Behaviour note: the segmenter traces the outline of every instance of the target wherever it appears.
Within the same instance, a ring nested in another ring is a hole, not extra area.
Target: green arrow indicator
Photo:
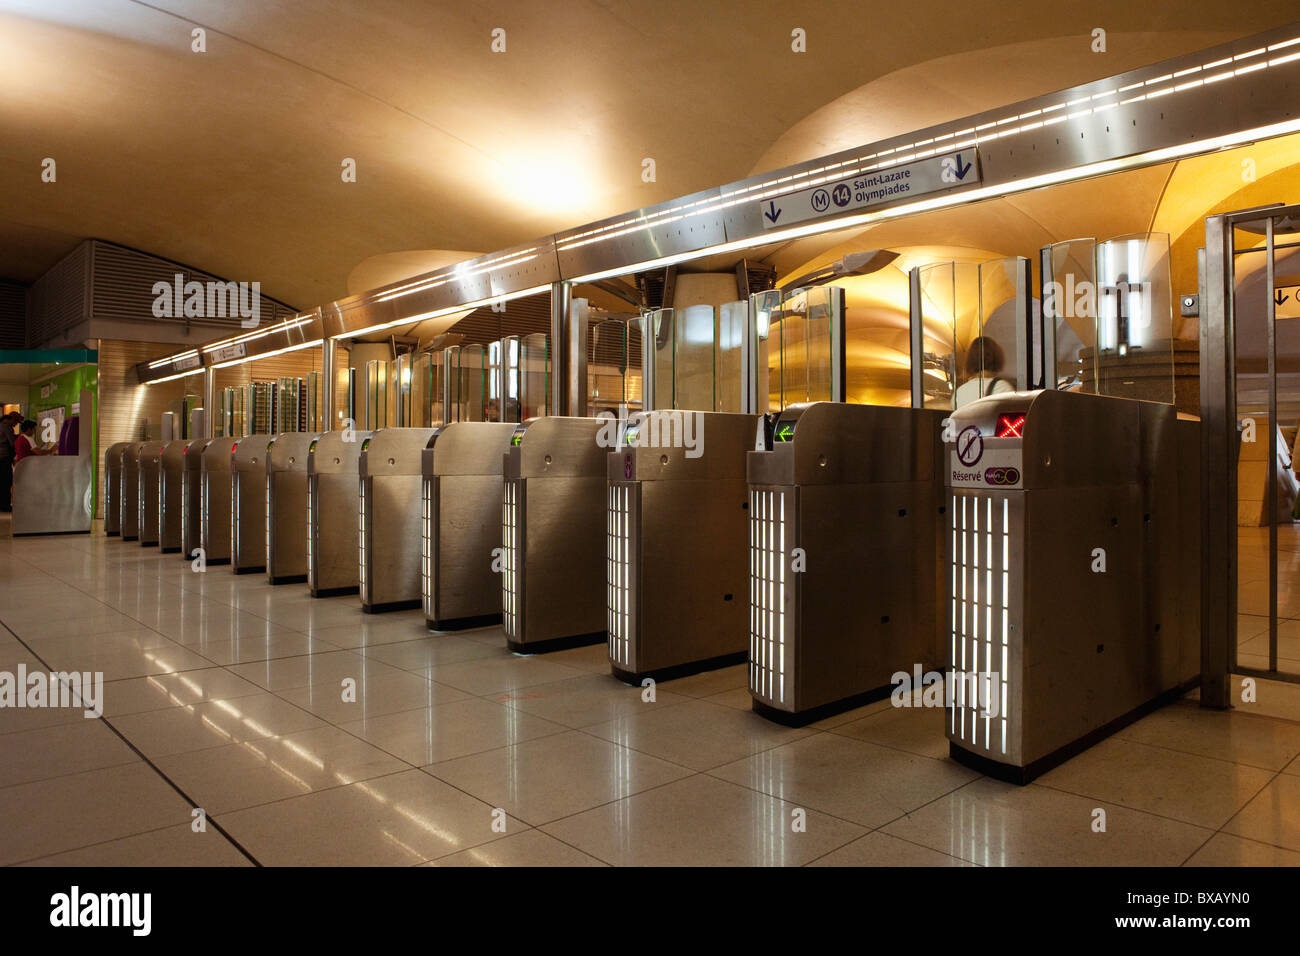
[[[775,435],[776,440],[780,442],[789,442],[794,434],[795,426],[791,423],[786,422],[778,425]]]
[[[520,446],[522,439],[522,434],[516,434],[512,436],[511,442],[513,446]]]

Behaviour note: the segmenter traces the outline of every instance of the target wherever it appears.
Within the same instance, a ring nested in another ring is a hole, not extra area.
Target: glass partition
[[[754,332],[748,352],[742,359],[745,364],[744,380],[748,381],[748,369],[754,369],[755,406],[752,410],[756,413],[764,413],[781,406],[772,404],[772,391],[774,384],[779,392],[779,381],[771,375],[771,344],[774,320],[779,324],[779,314],[781,306],[781,294],[779,290],[770,290],[750,295],[749,310],[753,316]]]
[[[769,407],[777,411],[795,403],[837,400],[836,386],[843,358],[841,335],[836,312],[844,294],[840,288],[827,286],[794,291],[785,297],[778,312],[772,316],[770,337],[777,347],[768,351]]]
[[[1020,356],[1027,355],[1028,261],[1021,257],[1007,257],[978,263],[978,306],[974,327],[969,329],[969,337],[958,336],[957,366],[959,383],[955,395],[954,407],[959,407],[977,398],[1001,392],[1014,391],[1030,377],[1030,370],[1021,368]]]
[[[607,319],[593,324],[589,330],[588,343],[588,415],[597,416],[603,411],[609,411],[616,415],[627,399],[625,382],[629,365],[629,323],[616,319]]]
[[[1095,368],[1085,368],[1085,357],[1091,365],[1095,353],[1097,320],[1096,301],[1096,239],[1085,238],[1054,243],[1043,250],[1041,263],[1042,285],[1041,303],[1044,337],[1041,361],[1044,369],[1043,383],[1049,387],[1095,391]]]
[[[366,430],[373,430],[389,426],[388,414],[389,406],[388,396],[389,388],[389,362],[380,360],[372,360],[366,363],[366,418],[363,425]]]
[[[475,422],[495,419],[485,418],[489,411],[488,384],[490,377],[487,349],[482,345],[472,344],[458,346],[457,391],[456,420]],[[493,409],[494,415],[500,409]]]
[[[640,320],[643,345],[643,385],[642,406],[646,410],[673,407],[673,357],[675,322],[674,310],[670,308],[647,311]]]
[[[911,321],[921,323],[921,368],[922,404],[924,408],[950,409],[980,394],[979,353],[974,356],[976,363],[973,372],[966,368],[965,360],[972,342],[979,334],[980,273],[978,265],[971,263],[948,261],[914,267],[911,277]]]
[[[544,416],[550,413],[550,368],[549,337],[544,333],[535,333],[522,337],[519,341],[519,390],[520,420],[525,421],[531,418]]]
[[[695,305],[675,310],[673,337],[673,386],[671,403],[658,402],[658,407],[710,411],[715,408],[715,309],[709,305]]]
[[[717,311],[716,354],[715,359],[715,411],[740,413],[746,405],[747,374],[751,366],[745,361],[746,327],[750,317],[749,302],[735,301],[721,304]]]
[[[1118,237],[1096,245],[1097,306],[1096,367],[1097,391],[1102,394],[1174,404],[1173,299],[1171,288],[1169,235],[1159,233]]]

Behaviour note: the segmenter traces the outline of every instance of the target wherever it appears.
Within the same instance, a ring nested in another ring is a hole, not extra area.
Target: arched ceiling
[[[265,293],[306,309],[347,294],[350,275],[364,259],[412,250],[489,250],[740,178],[752,171],[1102,76],[1291,21],[1294,4],[1277,0],[1232,6],[1201,0],[1096,0],[1084,6],[920,0],[886,11],[847,0],[723,0],[719,2],[576,0],[559,4],[520,0],[438,5],[407,0],[257,0],[0,0],[0,276],[31,281],[83,237],[107,239],[240,280],[259,280]],[[1089,51],[1094,27],[1109,29],[1107,53]],[[794,28],[807,30],[807,54],[789,50]],[[506,30],[506,53],[490,52],[491,30]],[[39,179],[46,156],[57,160],[57,183]],[[193,28],[207,30],[205,54],[190,51]],[[340,163],[355,158],[357,182],[341,182]],[[644,158],[655,160],[656,180],[642,181]]]

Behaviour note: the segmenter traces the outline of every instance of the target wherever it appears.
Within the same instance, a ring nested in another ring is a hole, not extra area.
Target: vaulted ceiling
[[[1096,78],[1286,23],[1295,17],[1292,0],[1230,5],[1199,0],[1092,0],[1087,5],[927,0],[885,6],[853,0],[564,0],[487,0],[473,4],[406,0],[151,0],[0,0],[0,277],[32,281],[84,237],[106,239],[240,280],[259,280],[265,293],[304,309],[400,276],[842,148]],[[1092,52],[1094,27],[1106,30],[1106,53]],[[806,54],[791,51],[795,29],[806,31]],[[41,181],[45,159],[55,160],[56,182]],[[355,160],[356,182],[343,182],[342,163]],[[205,52],[194,52],[194,30],[205,30]],[[504,53],[491,49],[496,29],[504,30]],[[643,177],[647,158],[654,161],[654,181]]]

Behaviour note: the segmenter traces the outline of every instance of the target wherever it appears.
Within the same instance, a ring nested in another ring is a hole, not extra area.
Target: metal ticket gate
[[[751,692],[755,711],[782,723],[800,724],[889,694],[894,673],[937,661],[939,522],[942,500],[941,411],[818,402],[788,406],[749,458]]]
[[[383,428],[362,441],[359,458],[359,587],[363,611],[376,613],[421,606],[422,498],[422,452],[435,433],[430,428]]]
[[[607,419],[552,416],[533,419],[518,426],[504,461],[503,508],[503,628],[509,649],[526,653],[605,640],[606,491],[609,449],[598,440],[602,429],[610,427]]]
[[[130,442],[120,442],[110,445],[105,454],[104,527],[105,535],[116,536],[121,534],[123,460],[123,454],[130,445],[135,444]]]
[[[498,623],[502,616],[501,580],[494,567],[495,551],[502,546],[503,463],[517,426],[513,423],[479,422],[455,422],[436,430],[422,453],[422,519],[421,586],[424,612],[429,629],[446,630]]]
[[[320,434],[305,432],[292,432],[277,436],[268,448],[266,487],[266,570],[269,583],[279,584],[307,581],[308,520],[307,515],[307,469],[310,447]]]
[[[140,444],[137,454],[137,479],[138,483],[137,502],[138,515],[137,520],[138,541],[143,546],[157,546],[159,541],[161,469],[161,455],[164,441],[149,441]]]
[[[622,447],[608,453],[607,576],[607,626],[611,672],[631,684],[651,676],[658,679],[745,660],[748,652],[748,563],[744,547],[748,526],[748,500],[745,464],[759,421],[758,415],[666,410],[640,413],[630,418],[622,432]]]
[[[181,555],[188,561],[202,545],[201,537],[203,502],[203,492],[202,469],[205,450],[212,439],[196,439],[190,441],[184,451],[184,463],[181,493]]]
[[[164,443],[161,453],[159,496],[159,534],[158,543],[163,554],[179,552],[182,547],[182,536],[184,497],[183,493],[186,463],[186,451],[190,443],[184,440],[174,440]]]
[[[219,565],[231,563],[231,459],[236,447],[237,439],[221,438],[210,441],[202,453],[202,492],[200,522],[200,543],[206,565]]]
[[[127,541],[139,540],[139,478],[138,457],[139,449],[143,442],[133,442],[125,445],[122,452],[121,477],[119,508],[119,529],[122,540]]]
[[[372,433],[363,431],[339,430],[324,433],[309,443],[307,507],[308,535],[308,585],[313,598],[357,592],[359,585],[358,537],[359,477],[359,461],[361,445]]]
[[[245,436],[237,441],[231,453],[231,565],[236,574],[265,572],[266,568],[267,542],[266,510],[267,468],[270,447],[276,436],[264,433]]]
[[[1004,393],[977,400],[952,413],[946,466],[948,487],[944,610],[952,682],[947,691],[947,731],[952,757],[991,775],[1023,784],[1194,685],[1199,671],[1199,484],[1196,471],[1200,422],[1178,421],[1173,405],[1081,393],[1048,390]]]

